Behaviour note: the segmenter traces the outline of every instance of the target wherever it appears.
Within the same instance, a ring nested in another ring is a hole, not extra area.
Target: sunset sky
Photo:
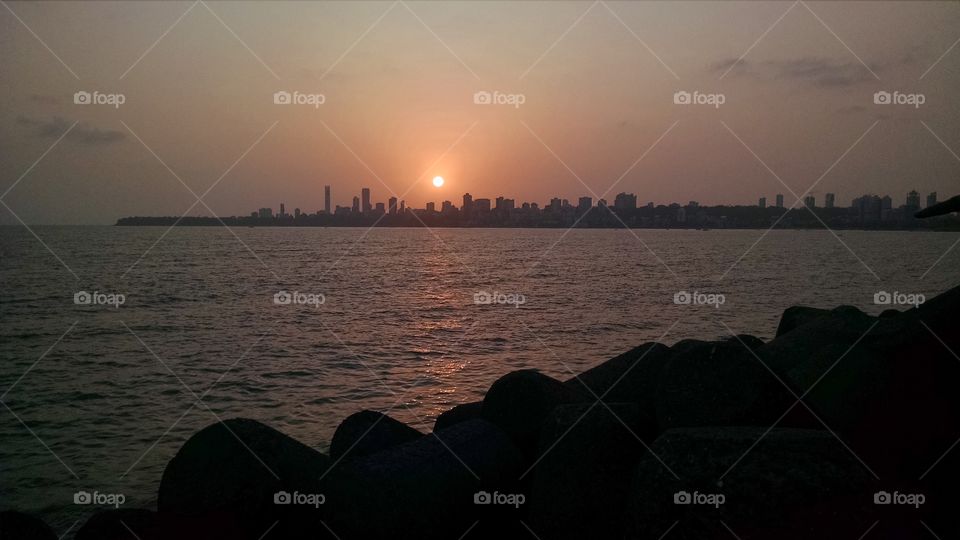
[[[380,203],[394,192],[416,207],[449,199],[459,206],[462,193],[544,203],[550,198],[635,192],[641,203],[697,200],[704,204],[755,204],[758,196],[791,195],[780,179],[799,195],[823,176],[812,192],[821,204],[825,192],[834,192],[843,206],[862,193],[891,194],[898,205],[910,189],[939,192],[941,199],[960,193],[960,118],[960,45],[960,3],[847,3],[742,2],[660,3],[605,2],[498,3],[494,2],[206,3],[8,3],[0,9],[0,186],[3,202],[28,224],[107,224],[127,215],[182,215],[196,200],[177,176],[199,196],[215,184],[203,200],[219,215],[244,215],[264,205],[313,212],[323,207],[323,185],[332,185],[334,204],[345,205],[366,186]],[[273,93],[280,90],[325,95],[323,105],[274,105]],[[675,91],[724,94],[721,107],[674,104]],[[124,94],[121,106],[73,104],[75,91]],[[922,106],[874,104],[876,91],[924,94]],[[521,106],[474,104],[478,90],[525,96]],[[0,224],[18,223],[8,210],[0,206]],[[447,180],[440,189],[430,183],[439,174]],[[190,215],[210,215],[201,204]]]

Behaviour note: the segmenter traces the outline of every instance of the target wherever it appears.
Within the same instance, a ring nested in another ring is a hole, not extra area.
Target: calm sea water
[[[765,231],[561,230],[287,229],[160,228],[36,227],[35,232],[63,264],[24,228],[0,227],[0,393],[0,506],[39,513],[61,534],[93,509],[72,504],[76,490],[125,494],[127,507],[152,507],[164,465],[191,434],[221,418],[250,416],[324,451],[339,421],[362,408],[378,409],[427,432],[438,413],[456,404],[479,399],[494,380],[513,369],[534,368],[563,379],[643,342],[722,337],[731,329],[770,340],[783,310],[794,303],[828,307],[848,303],[877,314],[874,294],[882,290],[933,295],[960,282],[960,248],[936,262],[960,237],[956,233],[785,231]],[[125,295],[123,305],[76,305],[73,297],[80,291]],[[674,304],[678,291],[724,294],[721,306]],[[275,304],[279,291],[300,292],[299,299],[323,297],[323,304]],[[474,295],[482,291],[525,303],[476,305]]]

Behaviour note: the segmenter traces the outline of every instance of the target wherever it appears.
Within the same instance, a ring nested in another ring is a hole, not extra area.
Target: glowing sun
[[[442,187],[444,183],[444,178],[440,176],[437,176],[433,178],[432,182],[435,187]]]

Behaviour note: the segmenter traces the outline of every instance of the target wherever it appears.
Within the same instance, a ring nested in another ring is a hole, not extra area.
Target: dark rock
[[[480,490],[508,492],[514,488],[513,483],[522,471],[522,456],[508,436],[494,425],[484,420],[478,419],[463,422],[405,444],[389,448],[376,454],[345,461],[332,468],[323,483],[324,492],[328,494],[328,524],[340,538],[384,538],[439,539],[460,538],[478,519],[478,509],[484,508],[474,504],[474,495]]]
[[[670,355],[670,349],[662,344],[651,342],[637,347],[588,370],[567,381],[566,384],[586,394],[595,401],[594,395],[609,403],[618,402],[634,402],[640,404],[641,409],[652,414],[654,410],[655,392],[661,372]]]
[[[379,412],[364,410],[351,415],[340,424],[333,436],[330,447],[330,459],[337,460],[348,455],[352,458],[375,453],[389,447],[411,441],[424,435],[418,431],[401,422]]]
[[[312,510],[312,506],[276,505],[273,499],[278,492],[318,493],[318,479],[330,465],[328,457],[265,425],[250,419],[233,419],[206,427],[190,438],[167,465],[161,480],[158,497],[158,512],[221,519],[241,524],[255,538],[280,518],[286,523],[294,521],[289,514]]]
[[[0,514],[0,537],[4,540],[57,540],[57,536],[49,526],[40,519],[27,514],[15,511],[2,511]]]
[[[434,431],[438,431],[464,421],[479,418],[481,417],[482,401],[460,404],[439,415],[434,426]]]
[[[663,370],[657,392],[656,417],[661,428],[736,425],[752,425],[771,426],[794,402],[791,393],[757,357],[755,352],[764,344],[759,338],[743,335],[712,343],[699,342],[696,346],[687,346],[671,358]]]
[[[830,314],[830,310],[803,306],[793,306],[784,310],[775,335],[778,337],[796,328]]]
[[[98,512],[89,518],[76,533],[75,540],[127,540],[131,538],[139,538],[140,540],[157,539],[163,538],[160,528],[160,524],[157,514],[153,511],[141,509],[112,509]]]
[[[637,403],[611,403],[608,408],[597,402],[557,406],[544,425],[539,446],[540,459],[532,472],[534,478],[530,506],[530,527],[539,537],[553,539],[622,538],[621,519],[630,485],[631,474],[644,451],[642,439],[651,440],[655,432],[654,418],[642,415]]]
[[[668,430],[652,444],[650,453],[643,456],[634,476],[626,519],[626,539],[659,538],[670,529],[670,539],[739,538],[746,540],[765,538],[791,539],[828,538],[858,538],[873,522],[873,494],[877,491],[868,472],[829,432],[812,430],[749,428],[689,428]],[[716,504],[676,504],[695,497],[701,502],[711,501]]]
[[[482,410],[482,417],[498,426],[530,457],[535,453],[542,424],[557,405],[590,400],[586,396],[567,385],[557,380],[533,370],[522,370],[509,373],[496,381],[488,391],[483,401]]]

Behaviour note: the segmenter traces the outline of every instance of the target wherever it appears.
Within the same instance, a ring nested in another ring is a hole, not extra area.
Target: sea
[[[721,339],[735,333],[773,339],[783,309],[797,304],[830,308],[845,303],[875,314],[887,309],[904,309],[960,283],[960,233],[803,230],[486,229],[137,227],[83,226],[0,227],[0,510],[15,509],[42,516],[60,535],[71,534],[97,507],[73,503],[76,493],[122,494],[125,508],[154,508],[164,466],[193,433],[219,420],[242,417],[259,420],[323,452],[340,421],[363,408],[380,411],[429,433],[437,415],[455,405],[480,400],[494,380],[513,370],[532,368],[564,380],[648,340],[671,344],[686,338]]]

